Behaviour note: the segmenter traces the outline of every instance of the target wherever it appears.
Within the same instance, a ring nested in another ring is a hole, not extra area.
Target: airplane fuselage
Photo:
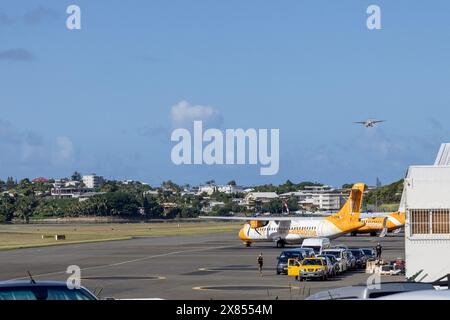
[[[385,226],[389,232],[400,228],[404,226],[405,222],[405,215],[406,214],[402,213],[395,212],[383,217],[364,218],[360,220],[366,224],[355,232],[360,234],[367,233],[378,232],[382,231]]]
[[[291,244],[300,244],[305,238],[324,237],[333,239],[343,235],[353,230],[355,230],[363,226],[363,223],[359,222],[342,222],[330,217],[325,218],[313,219],[299,219],[287,221],[269,221],[263,226],[252,227],[250,223],[246,223],[239,233],[240,239],[247,243],[264,241],[269,242],[283,241],[284,243]]]

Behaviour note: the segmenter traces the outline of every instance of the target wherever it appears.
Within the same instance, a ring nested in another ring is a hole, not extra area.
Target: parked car
[[[339,272],[341,273],[346,271],[348,267],[347,257],[347,253],[345,249],[339,248],[332,248],[334,249],[329,249],[321,251],[323,252],[321,253],[327,255],[329,254],[334,256],[338,262],[339,264]]]
[[[335,271],[335,267],[328,256],[329,255],[320,255],[316,257],[320,259],[324,259],[326,263],[327,267],[327,275],[328,277],[332,277],[336,275]]]
[[[347,261],[348,269],[351,270],[355,270],[357,265],[357,260],[355,256],[353,255],[351,251],[347,251]]]
[[[276,275],[283,274],[287,274],[288,264],[288,259],[292,258],[295,259],[302,260],[308,255],[307,250],[301,249],[288,249],[290,250],[285,250],[281,252],[281,253],[277,258]]]
[[[340,265],[339,262],[334,255],[328,254],[323,254],[318,256],[319,257],[327,257],[330,261],[333,267],[333,276],[335,276],[341,273],[340,269]]]
[[[403,270],[394,268],[394,265],[391,264],[387,265],[382,265],[380,269],[380,275],[399,275],[403,272],[401,271]]]
[[[332,247],[335,248],[339,248],[344,249],[348,251],[349,249],[349,247],[347,245],[343,244],[338,244]]]
[[[331,246],[330,240],[327,238],[307,238],[303,240],[302,244],[302,248],[312,248],[314,251],[316,255],[317,255],[321,254],[323,249],[329,249]]]
[[[366,260],[371,259],[375,259],[376,255],[375,250],[371,248],[363,248],[360,250],[362,250],[367,258]]]
[[[384,296],[389,297],[389,295],[405,292],[411,292],[419,290],[430,290],[435,289],[431,283],[409,282],[390,282],[388,283],[381,283],[380,286],[368,286],[364,284],[331,289],[319,292],[310,296],[305,300],[343,300],[350,299],[348,300],[361,299],[370,299],[379,298]]]
[[[313,249],[308,247],[300,247],[302,248],[297,248],[297,250],[303,250],[304,252],[305,257],[315,257],[316,255]]]
[[[356,266],[361,269],[366,267],[367,258],[362,250],[363,249],[351,249],[349,250],[356,259]]]
[[[300,281],[312,278],[315,279],[326,280],[328,277],[328,272],[327,267],[326,260],[322,258],[306,258],[300,263],[299,277],[298,277]]]
[[[33,281],[0,281],[0,300],[98,300],[96,296],[87,289],[83,287],[71,289],[68,288],[66,282],[46,281]]]

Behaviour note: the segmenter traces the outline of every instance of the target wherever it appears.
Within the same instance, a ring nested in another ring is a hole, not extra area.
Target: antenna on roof
[[[28,270],[27,273],[29,277],[32,284],[36,284],[36,282],[33,278],[30,272]]]

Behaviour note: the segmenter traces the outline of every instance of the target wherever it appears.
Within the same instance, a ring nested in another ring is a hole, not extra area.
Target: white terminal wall
[[[434,234],[412,235],[410,221],[410,210],[415,209],[450,209],[450,166],[411,166],[408,171],[402,198],[404,202],[406,210],[405,237],[405,246],[406,276],[409,277],[415,274],[422,269],[425,270],[415,279],[423,281],[434,281],[443,276],[450,273],[450,234]]]

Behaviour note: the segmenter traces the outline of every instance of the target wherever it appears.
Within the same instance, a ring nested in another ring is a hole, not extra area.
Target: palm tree
[[[30,218],[33,214],[36,207],[37,207],[38,203],[34,196],[24,196],[26,197],[21,197],[18,202],[16,213],[21,219],[27,223],[28,223]]]

